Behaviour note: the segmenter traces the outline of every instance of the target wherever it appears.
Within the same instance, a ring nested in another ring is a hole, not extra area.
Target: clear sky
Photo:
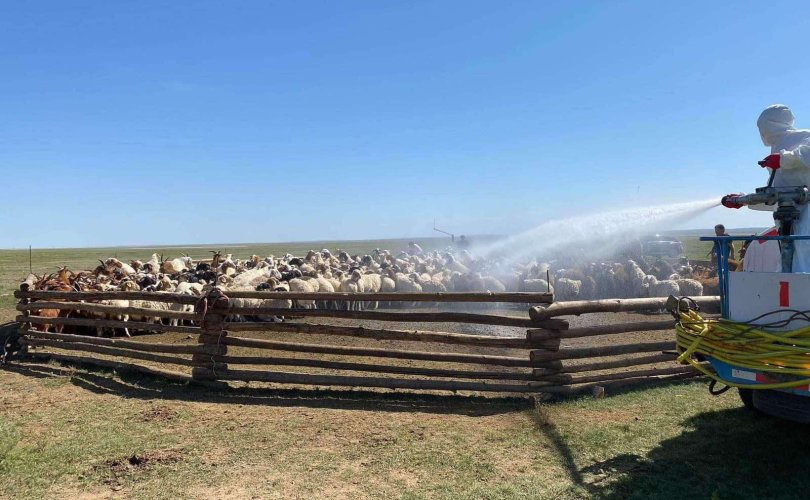
[[[142,2],[7,1],[0,4],[0,161],[5,209],[0,212],[0,247],[243,242],[429,236],[434,219],[456,233],[506,233],[526,229],[551,218],[637,205],[687,201],[752,190],[766,180],[756,161],[769,152],[760,142],[754,120],[766,105],[783,102],[793,108],[798,126],[810,127],[810,66],[805,60],[810,2],[700,1],[655,2],[643,1],[435,1]],[[768,225],[769,214],[718,208],[688,225]]]

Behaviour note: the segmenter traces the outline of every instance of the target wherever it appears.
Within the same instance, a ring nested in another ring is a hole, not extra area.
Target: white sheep
[[[703,285],[699,281],[692,279],[678,279],[677,282],[679,289],[680,295],[689,297],[702,296],[703,294]]]
[[[291,292],[314,293],[316,292],[314,283],[300,278],[294,278],[288,281]],[[294,300],[294,305],[296,308],[313,309],[316,307],[314,300]]]
[[[130,319],[134,321],[138,321],[150,323],[161,323],[160,313],[175,310],[182,310],[182,304],[177,304],[159,301],[141,300],[130,300],[130,307],[153,310],[155,311],[155,315],[137,313],[135,314],[130,314]],[[176,327],[179,323],[179,319],[170,319],[169,324]],[[164,292],[154,292],[157,293],[166,293]]]
[[[150,273],[155,273],[159,272],[161,267],[160,263],[160,259],[157,253],[153,253],[150,259],[144,264],[144,268]]]
[[[266,281],[269,277],[266,269],[262,268],[255,268],[246,271],[233,277],[232,287],[254,287]]]
[[[680,295],[680,289],[677,281],[671,280],[663,280],[650,283],[649,290],[650,297],[667,297],[671,295],[678,296]]]
[[[395,284],[396,292],[401,293],[419,293],[423,291],[421,286],[408,276],[402,273],[396,273],[394,280],[395,280]]]
[[[323,293],[332,293],[336,290],[333,283],[328,279],[320,276],[314,279],[318,282],[318,292]],[[334,308],[335,301],[331,300],[321,300],[316,302],[316,306],[321,308],[328,309]]]
[[[528,292],[539,292],[543,293],[547,292],[554,293],[554,287],[549,285],[549,283],[544,279],[527,279],[522,281],[522,287],[523,291]]]
[[[357,276],[352,273],[352,275],[340,282],[339,291],[345,293],[364,293],[364,281],[357,279]],[[346,301],[345,306],[346,310],[355,310],[361,308],[361,304],[356,301]]]
[[[162,267],[162,272],[170,274],[174,274],[189,270],[191,262],[190,258],[185,257],[183,258],[177,258],[170,260],[164,261]]]
[[[363,289],[365,293],[378,293],[381,289],[382,283],[380,275],[375,273],[365,274],[361,274],[357,269],[351,274],[355,279],[363,282]],[[366,301],[363,307],[374,309],[378,307],[378,301]]]
[[[128,314],[114,313],[116,314],[109,314],[101,312],[88,312],[88,316],[99,319],[108,319],[127,322],[130,318]],[[121,308],[125,308],[130,307],[130,300],[103,300],[98,302],[99,304],[113,306]],[[96,327],[97,336],[101,337],[104,331],[104,327]],[[123,327],[123,331],[127,338],[131,336],[127,327]],[[113,337],[115,333],[115,328],[112,328]]]
[[[229,308],[239,308],[256,309],[260,308],[289,309],[292,307],[292,301],[285,299],[266,299],[229,297]],[[230,288],[225,290],[226,296],[229,291],[256,291],[251,287],[242,287],[238,289]],[[231,314],[227,319],[231,321],[240,321],[244,319],[241,314]],[[275,321],[277,316],[272,316],[258,315],[257,318],[268,320]]]
[[[555,300],[566,301],[578,299],[580,297],[582,281],[565,278],[561,278],[555,281]]]

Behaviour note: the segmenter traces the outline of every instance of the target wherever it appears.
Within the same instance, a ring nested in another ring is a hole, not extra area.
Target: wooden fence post
[[[218,288],[214,288],[205,296],[200,299],[195,306],[195,311],[197,315],[201,330],[197,342],[203,346],[202,352],[192,355],[192,361],[196,364],[192,369],[192,378],[197,381],[212,381],[217,380],[217,370],[227,370],[227,364],[216,361],[216,356],[223,356],[227,354],[227,346],[223,341],[228,333],[224,328],[229,306],[229,299]]]
[[[35,284],[37,277],[31,272],[24,281],[19,286],[20,291],[25,292],[29,291]],[[20,324],[20,330],[28,330],[32,328],[31,322],[26,320],[32,315],[30,310],[20,312],[24,319]],[[21,298],[18,304],[29,304],[32,300],[28,298]],[[23,352],[28,352],[29,348],[26,342],[22,346]]]
[[[562,332],[570,327],[567,322],[561,322],[557,324],[548,325],[554,328],[543,329],[548,334],[542,338],[538,338],[532,333],[536,329],[531,329],[527,330],[526,339],[526,343],[535,348],[539,351],[558,352],[560,348]],[[542,370],[543,374],[551,375],[559,372],[559,368],[547,368]],[[536,351],[530,351],[530,357],[532,352]]]

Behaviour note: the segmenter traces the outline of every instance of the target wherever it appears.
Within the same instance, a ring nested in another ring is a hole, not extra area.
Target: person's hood
[[[787,106],[780,104],[776,104],[768,107],[762,112],[757,121],[757,123],[762,141],[765,146],[772,146],[789,130],[793,130],[795,119],[791,111]]]

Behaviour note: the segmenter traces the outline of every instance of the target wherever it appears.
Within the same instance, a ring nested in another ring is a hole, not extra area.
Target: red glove
[[[761,161],[758,162],[759,165],[764,168],[770,168],[776,170],[780,168],[780,154],[772,154],[769,155]]]
[[[732,200],[741,195],[741,193],[737,194],[729,194],[725,196],[721,199],[721,203],[724,207],[729,208],[738,209],[742,207],[743,205]]]

